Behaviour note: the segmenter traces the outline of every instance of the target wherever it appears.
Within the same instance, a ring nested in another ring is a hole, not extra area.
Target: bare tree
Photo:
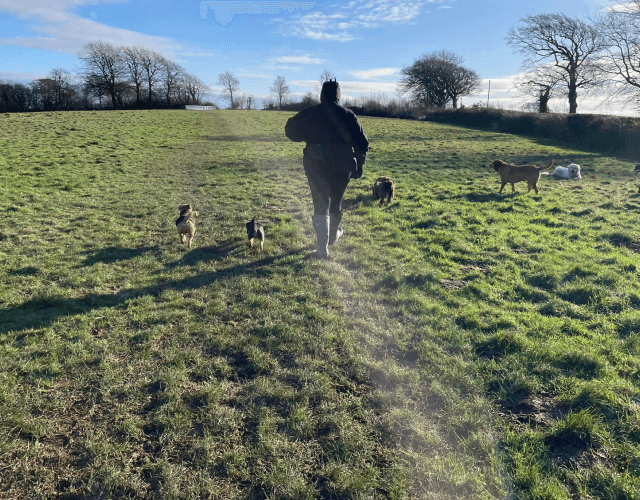
[[[68,71],[58,68],[54,68],[48,76],[49,84],[53,97],[53,108],[59,110],[64,110],[71,109],[73,100],[76,93],[71,81],[72,76]]]
[[[143,47],[139,52],[140,61],[144,71],[148,94],[148,103],[151,105],[154,85],[159,82],[160,76],[163,66],[164,59],[162,55],[155,51]]]
[[[101,79],[104,86],[111,98],[113,108],[116,109],[118,105],[118,91],[121,90],[121,84],[126,75],[126,67],[122,55],[121,50],[107,42],[99,41],[97,42],[91,42],[84,46],[80,52],[78,57],[84,64],[84,69],[85,79],[90,77]]]
[[[450,70],[444,83],[451,100],[453,109],[458,107],[458,99],[464,96],[469,95],[480,89],[480,76],[474,71],[461,65],[465,61],[460,57],[448,51],[441,51],[439,54],[440,57],[451,65]]]
[[[251,110],[255,100],[255,98],[253,94],[250,94],[245,96],[245,105],[247,110]]]
[[[196,104],[200,103],[205,94],[209,91],[209,89],[206,84],[196,77],[190,74],[186,73],[184,76],[183,82],[188,98],[189,102]]]
[[[9,82],[4,84],[0,80],[0,111],[5,112],[11,111],[15,103],[15,97],[14,86]]]
[[[604,42],[603,56],[599,62],[600,68],[608,78],[613,87],[614,92],[634,96],[636,101],[640,102],[640,0],[631,0],[624,3],[620,2],[597,19],[596,24],[598,30],[602,35]]]
[[[479,88],[480,78],[476,72],[462,66],[463,59],[449,51],[438,51],[422,56],[411,65],[402,69],[402,76],[399,86],[401,92],[408,94],[417,102],[424,105],[443,108],[450,103],[456,109],[459,98],[473,93]]]
[[[123,60],[128,72],[128,77],[136,92],[136,104],[140,106],[141,100],[141,89],[145,81],[145,70],[143,66],[141,50],[145,50],[138,47],[124,47],[122,50]]]
[[[570,113],[577,113],[578,89],[588,90],[602,84],[595,62],[596,57],[602,46],[602,40],[595,27],[575,18],[571,18],[563,14],[543,14],[521,18],[524,26],[510,29],[506,39],[508,44],[514,47],[514,50],[528,56],[523,65],[526,70],[533,70],[540,65],[551,64],[557,68],[567,89]]]
[[[184,70],[180,65],[174,62],[164,59],[162,69],[161,71],[163,80],[165,96],[167,105],[171,105],[171,97],[175,94],[180,82],[180,78]]]
[[[275,95],[278,100],[279,108],[282,108],[283,99],[290,94],[290,87],[286,84],[286,80],[283,76],[278,76],[275,80],[272,87],[270,87],[271,93]]]
[[[276,105],[272,97],[268,97],[268,98],[263,99],[263,109],[268,110],[272,110],[276,109]]]
[[[44,78],[42,79],[38,79],[31,82],[31,91],[34,97],[35,107],[39,110],[50,111],[55,109],[56,97],[56,88],[55,81],[49,78]]]
[[[223,87],[223,94],[229,101],[231,109],[235,109],[238,104],[237,100],[234,100],[234,93],[238,91],[240,83],[238,79],[231,73],[227,71],[226,73],[219,74],[217,84]]]
[[[17,105],[19,111],[25,111],[28,109],[29,103],[31,99],[31,90],[27,86],[23,84],[18,83],[13,85],[13,95]]]
[[[315,90],[320,94],[322,87],[323,83],[327,81],[329,81],[336,78],[335,74],[328,70],[324,70],[320,73],[318,83],[315,87]]]
[[[311,92],[306,92],[303,96],[301,100],[301,104],[303,108],[304,108],[310,107],[318,104],[320,103],[316,100]]]
[[[86,75],[84,79],[83,86],[83,91],[89,98],[94,99],[98,98],[99,104],[99,109],[102,109],[102,100],[107,94],[107,90],[102,79],[96,75]]]
[[[240,94],[240,95],[236,97],[231,107],[231,109],[240,109],[240,110],[244,108],[246,100],[246,96],[244,94]]]
[[[514,82],[516,88],[521,95],[534,98],[538,113],[548,113],[548,102],[560,93],[560,85],[563,80],[559,69],[552,65],[540,65],[531,72],[523,75]]]

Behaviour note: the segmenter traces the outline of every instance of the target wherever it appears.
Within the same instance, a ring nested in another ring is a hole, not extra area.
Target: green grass
[[[631,161],[575,150],[558,143],[424,122],[362,118],[372,148],[363,179],[351,182],[344,201],[344,235],[327,262],[307,258],[314,243],[311,202],[301,163],[302,145],[287,141],[283,127],[290,113],[247,111],[129,111],[0,115],[0,296],[0,498],[325,499],[410,498],[635,499],[640,497],[640,311],[638,214],[640,207]],[[580,163],[584,180],[566,182],[543,176],[538,196],[517,183],[518,194],[498,194],[499,178],[488,166],[495,157],[514,162]],[[180,245],[174,223],[180,203],[192,203],[201,214],[192,250]],[[391,175],[397,182],[396,198],[389,206],[378,207],[369,188],[378,175]],[[243,224],[257,214],[266,229],[265,252],[248,248]]]

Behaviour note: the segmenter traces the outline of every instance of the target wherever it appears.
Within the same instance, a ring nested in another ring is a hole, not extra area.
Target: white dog
[[[544,172],[541,174],[552,175],[564,179],[570,179],[574,178],[578,179],[582,179],[581,174],[581,170],[580,166],[574,163],[570,163],[567,167],[557,166],[551,174]]]

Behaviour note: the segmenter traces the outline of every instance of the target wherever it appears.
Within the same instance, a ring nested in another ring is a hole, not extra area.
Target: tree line
[[[21,111],[55,111],[100,108],[122,109],[135,107],[142,108],[175,107],[187,104],[200,104],[204,96],[210,90],[200,79],[188,73],[179,65],[157,52],[144,47],[119,47],[103,41],[87,43],[78,55],[82,67],[79,74],[74,75],[62,69],[55,69],[45,78],[35,80],[28,84],[0,82],[0,112]]]

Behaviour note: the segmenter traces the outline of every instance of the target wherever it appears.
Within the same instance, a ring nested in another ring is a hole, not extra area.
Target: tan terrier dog
[[[183,245],[186,241],[189,249],[190,247],[196,231],[196,222],[199,215],[199,211],[194,211],[192,206],[189,204],[182,204],[184,205],[179,205],[180,215],[178,219],[176,219],[176,225],[181,242]]]

